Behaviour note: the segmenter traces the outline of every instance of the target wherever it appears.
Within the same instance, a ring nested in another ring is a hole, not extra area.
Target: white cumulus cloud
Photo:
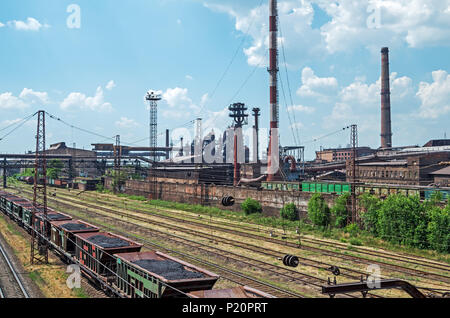
[[[24,88],[18,97],[14,96],[11,92],[7,92],[0,94],[0,109],[24,109],[29,107],[32,105],[37,104],[41,106],[49,103],[48,93],[44,92],[39,92],[31,90],[33,89]]]
[[[365,48],[373,52],[384,46],[396,47],[401,46],[415,47],[450,46],[450,0],[337,0],[333,1],[327,0],[279,0],[279,7],[280,25],[289,65],[299,66],[306,60],[341,52],[351,52],[357,48]],[[268,34],[268,6],[265,0],[260,7],[243,1],[204,0],[204,5],[215,12],[222,12],[232,17],[235,21],[235,30],[251,39],[250,43],[243,50],[250,65],[259,65],[263,67],[267,66]],[[316,4],[328,17],[328,21],[321,26],[313,26],[314,18],[317,13],[312,4]]]
[[[32,89],[24,88],[20,95],[19,96],[21,99],[30,103],[37,104],[48,104],[49,100],[48,93],[46,92],[41,92],[33,91]]]
[[[302,86],[298,89],[297,94],[303,97],[311,97],[315,96],[317,97],[324,96],[332,94],[337,90],[338,86],[338,82],[336,78],[332,77],[318,77],[310,67],[305,67],[302,71]]]
[[[101,86],[99,86],[96,91],[95,96],[89,97],[82,93],[77,92],[73,92],[68,95],[60,105],[61,109],[66,110],[71,110],[75,109],[88,110],[100,112],[107,112],[113,110],[112,106],[109,102],[105,102],[104,98],[104,94],[103,90]]]
[[[128,117],[121,117],[120,120],[115,122],[116,126],[122,128],[131,128],[138,127],[139,125],[135,120],[127,118]]]
[[[116,85],[114,81],[112,80],[108,82],[105,88],[108,90],[112,90],[115,86],[116,88]]]
[[[419,112],[419,117],[436,119],[440,116],[450,113],[450,74],[443,70],[438,70],[433,72],[432,73],[433,83],[421,82],[417,94],[421,101]]]
[[[294,111],[301,112],[309,114],[311,114],[315,112],[315,108],[313,107],[306,106],[300,105],[296,105],[288,107],[288,111]]]
[[[42,28],[47,28],[51,27],[47,24],[41,24],[38,20],[34,19],[36,18],[28,17],[26,21],[15,20],[11,21],[8,22],[8,26],[17,30],[26,31],[38,31]]]

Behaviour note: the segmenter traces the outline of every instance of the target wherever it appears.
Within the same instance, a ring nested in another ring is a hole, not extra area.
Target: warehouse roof
[[[447,167],[442,169],[431,173],[433,175],[450,175],[450,166]]]
[[[359,166],[403,166],[407,165],[407,160],[394,160],[396,161],[391,161],[383,162],[385,161],[379,162],[375,162],[361,163],[357,165]]]

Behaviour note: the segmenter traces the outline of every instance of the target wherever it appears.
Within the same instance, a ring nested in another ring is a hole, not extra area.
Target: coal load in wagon
[[[113,237],[109,237],[101,235],[97,235],[86,239],[88,240],[88,241],[103,248],[117,248],[130,246],[130,243],[124,240],[117,238]]]
[[[94,230],[94,228],[86,225],[85,224],[77,223],[69,223],[61,225],[61,227],[69,231],[79,231]]]
[[[55,214],[51,213],[53,214],[47,214],[47,218],[52,221],[64,220],[67,219],[67,216],[57,213]]]
[[[194,272],[186,270],[182,264],[169,260],[138,260],[133,263],[153,273],[163,277],[168,280],[179,280],[190,279],[203,278],[204,274],[198,272]]]

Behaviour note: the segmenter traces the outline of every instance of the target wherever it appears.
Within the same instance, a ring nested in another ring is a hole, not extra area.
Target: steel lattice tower
[[[350,141],[352,149],[351,168],[352,173],[351,180],[351,195],[352,193],[351,199],[352,211],[351,222],[356,224],[357,220],[357,203],[356,190],[356,186],[357,178],[356,180],[357,169],[357,165],[356,161],[357,159],[358,137],[357,125],[351,125],[351,132]]]
[[[153,158],[153,161],[156,162],[157,156],[156,157],[157,139],[157,102],[161,100],[161,95],[160,95],[153,91],[149,91],[146,96],[146,100],[149,101],[150,105],[150,124],[149,128],[150,148],[152,148],[150,151],[150,158]],[[152,152],[153,150],[153,154],[152,156]]]
[[[45,135],[45,111],[38,111],[38,116],[36,140],[35,170],[33,203],[32,220],[32,229],[30,260],[31,264],[35,264],[36,261],[47,264],[48,262],[48,252],[49,226],[47,215],[47,182],[46,178],[47,172],[47,165],[45,149],[46,148]],[[44,222],[42,230],[41,236],[37,235],[36,231],[41,227],[39,225],[36,229],[36,213],[43,213],[42,217]],[[41,257],[37,256],[36,251],[38,252]]]

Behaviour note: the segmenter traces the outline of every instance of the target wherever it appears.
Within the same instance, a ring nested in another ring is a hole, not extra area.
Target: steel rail
[[[257,285],[272,289],[279,293],[293,297],[301,298],[304,297],[303,295],[284,289],[269,283],[267,283],[258,279],[238,272],[222,266],[200,259],[188,254],[169,249],[153,242],[141,238],[131,234],[128,232],[121,231],[114,227],[114,231],[126,237],[132,237],[134,240],[144,242],[147,247],[150,246],[156,247],[178,254],[195,261],[206,266],[212,267],[216,269],[238,278],[248,281],[252,282]],[[105,219],[109,218],[113,219],[117,222],[120,222],[136,226],[133,223],[121,220],[108,216],[103,215],[95,212],[91,210],[87,212],[80,210],[77,212],[84,214],[96,214]],[[228,277],[222,277],[226,279],[234,282],[242,285],[242,282],[236,280]],[[59,203],[62,205],[68,206],[73,208],[77,208],[72,205],[65,203]],[[102,223],[101,226],[106,228],[113,229]],[[191,246],[187,243],[182,243],[187,246]],[[96,222],[90,221],[92,224],[96,224]],[[151,229],[142,228],[148,231]],[[165,234],[167,239],[168,234]],[[56,201],[55,199],[50,201]]]
[[[391,264],[381,261],[370,260],[365,258],[351,255],[345,255],[345,254],[323,249],[318,247],[308,246],[303,244],[299,249],[304,249],[319,252],[323,254],[340,258],[349,258],[353,259],[356,263],[364,263],[369,264],[372,262],[385,266],[392,268],[393,270],[408,274],[414,274],[428,279],[437,280],[430,277],[435,277],[441,280],[450,281],[450,276],[446,276],[431,272],[426,272],[419,270],[411,268],[393,264]],[[215,226],[209,226],[209,228],[216,231],[220,231],[235,234],[239,233],[239,235],[250,238],[254,238],[261,239],[265,241],[279,244],[291,247],[299,248],[297,244],[276,239],[272,238],[266,238],[259,235],[252,234],[238,231],[231,229],[227,229]],[[111,209],[96,207],[98,208],[105,211],[105,212],[112,211]],[[193,224],[198,222],[184,220],[185,223],[189,223]],[[86,202],[82,203],[86,205],[92,207],[93,205]],[[172,218],[174,217],[163,216],[159,217],[166,218]],[[66,197],[65,200],[72,201],[72,200]],[[130,217],[133,216],[123,213]]]
[[[381,257],[395,261],[408,263],[425,267],[433,268],[433,269],[450,272],[450,265],[422,259],[405,255],[392,253],[384,251],[371,250],[366,248],[354,247],[354,252],[377,257],[383,256]],[[327,245],[327,246],[347,248],[348,245],[338,242],[332,242],[319,239],[304,237],[300,237],[300,241],[318,245]],[[137,210],[137,212],[141,211],[150,213],[154,210],[166,213],[174,214],[169,208],[163,209],[156,206],[144,207],[140,204],[143,210]],[[249,226],[237,224],[232,224],[233,227],[254,232],[256,232],[256,228]],[[220,221],[214,220],[214,223],[220,225],[229,226],[231,225]],[[117,199],[117,204],[113,204],[110,200],[108,203],[120,207],[121,200]],[[270,231],[262,229],[258,229],[257,232],[262,233],[269,233]],[[186,217],[188,218],[195,222],[195,217]],[[288,238],[294,240],[299,238],[288,236]],[[184,217],[170,217],[181,219],[185,221]],[[96,202],[104,202],[104,200],[99,200],[95,198]],[[93,200],[93,197],[88,194]]]
[[[30,298],[30,297],[24,286],[22,282],[18,276],[17,273],[14,268],[6,253],[0,242],[0,252],[5,260],[9,268],[21,291],[25,298]]]

